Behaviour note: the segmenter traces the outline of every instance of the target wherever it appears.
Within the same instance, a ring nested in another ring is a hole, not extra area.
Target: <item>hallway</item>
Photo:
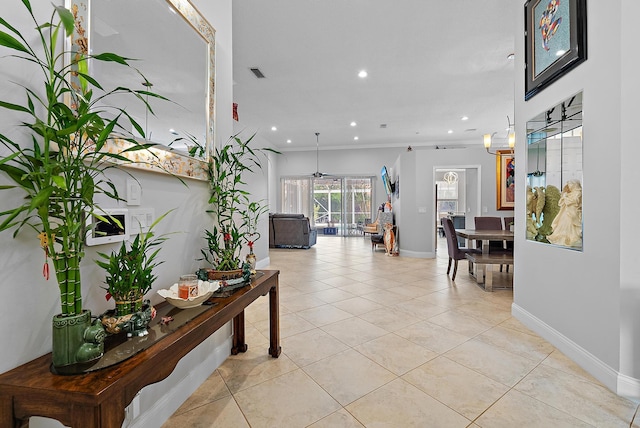
[[[381,249],[372,253],[369,239],[319,237],[317,245],[308,250],[271,249],[271,269],[280,269],[280,319],[282,354],[277,360],[267,356],[269,326],[266,296],[259,299],[246,310],[248,353],[229,357],[162,427],[166,428],[215,427],[450,427],[640,427],[640,415],[632,422],[639,404],[615,395],[558,351],[511,316],[512,290],[502,288],[487,294],[468,276],[466,262],[461,260],[455,284],[446,274],[446,244],[442,243],[437,259],[388,258]]]

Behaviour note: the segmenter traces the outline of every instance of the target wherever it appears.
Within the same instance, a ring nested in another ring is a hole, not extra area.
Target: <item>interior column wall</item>
[[[620,376],[618,387],[620,394],[640,396],[640,280],[638,273],[637,239],[628,231],[637,224],[640,207],[637,197],[637,188],[640,181],[640,170],[637,166],[637,161],[640,157],[640,147],[637,143],[638,100],[640,99],[640,81],[637,70],[640,66],[640,58],[637,54],[637,42],[640,38],[640,29],[635,18],[640,15],[640,3],[633,1],[623,1],[620,20],[621,24],[621,72],[620,76],[621,86],[621,147],[619,184],[621,197],[619,211],[612,216],[614,220],[618,216],[620,251]]]
[[[620,364],[620,319],[621,247],[618,242],[620,236],[621,180],[624,175],[621,168],[622,139],[620,94],[624,92],[621,81],[622,59],[620,21],[632,24],[632,15],[621,15],[621,2],[606,3],[587,1],[588,29],[588,60],[529,100],[524,102],[524,75],[518,72],[516,76],[515,99],[517,143],[516,158],[526,165],[526,121],[582,90],[584,98],[583,155],[583,235],[584,251],[576,251],[525,240],[525,210],[526,172],[517,169],[516,228],[514,286],[514,315],[580,364],[611,389],[616,390],[616,379]],[[524,34],[516,33],[516,70],[524,70]],[[518,13],[519,28],[524,28],[524,14]],[[630,337],[625,340],[637,341],[635,331]]]

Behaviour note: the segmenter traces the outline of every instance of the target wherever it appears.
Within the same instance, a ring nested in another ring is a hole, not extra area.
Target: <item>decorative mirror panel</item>
[[[111,64],[98,61],[89,62],[89,71],[105,88],[117,85],[151,91],[170,100],[146,98],[154,113],[148,113],[141,102],[132,102],[132,97],[123,98],[121,102],[112,98],[110,102],[120,102],[142,127],[145,135],[138,134],[134,129],[130,130],[134,136],[154,144],[153,153],[136,152],[133,166],[171,173],[182,176],[205,179],[204,163],[208,158],[214,139],[215,105],[215,30],[188,0],[67,0],[76,20],[76,33],[73,45],[92,54],[111,52],[136,60],[131,62],[142,74],[122,75],[122,67],[112,68]],[[114,138],[112,149],[130,144],[122,139]]]
[[[527,122],[527,149],[526,239],[578,250],[583,249],[582,196],[582,91],[552,107]]]

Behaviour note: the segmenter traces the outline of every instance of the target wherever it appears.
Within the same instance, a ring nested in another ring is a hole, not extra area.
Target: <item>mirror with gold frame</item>
[[[215,139],[215,30],[188,0],[67,0],[67,5],[75,15],[76,27],[72,49],[84,49],[85,53],[113,52],[135,60],[130,62],[145,78],[136,73],[127,76],[111,71],[109,63],[89,60],[89,73],[105,87],[110,87],[112,75],[114,84],[154,92],[169,100],[146,98],[154,113],[149,113],[142,102],[133,103],[123,98],[119,106],[125,108],[144,129],[144,135],[136,134],[135,129],[129,130],[138,140],[155,144],[150,153],[138,151],[131,155],[135,163],[127,165],[193,178],[206,179],[205,165]],[[130,143],[115,136],[109,150],[120,151]],[[110,103],[120,102],[111,98]]]
[[[541,113],[527,122],[527,144],[526,239],[530,240],[582,251],[583,245],[582,198],[583,154],[582,126],[582,91]]]

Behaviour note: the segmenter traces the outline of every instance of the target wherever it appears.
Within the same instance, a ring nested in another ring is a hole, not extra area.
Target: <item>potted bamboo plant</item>
[[[211,208],[207,211],[213,215],[213,226],[211,230],[205,230],[206,247],[201,250],[202,258],[212,266],[214,272],[210,279],[229,279],[242,276],[243,261],[240,256],[244,245],[249,243],[250,248],[259,236],[257,232],[258,216],[269,208],[257,201],[252,201],[250,193],[246,189],[245,174],[250,173],[262,168],[262,156],[269,152],[280,153],[270,148],[253,149],[249,146],[255,134],[244,142],[236,135],[224,146],[215,148],[208,165],[208,175],[211,188],[209,203]]]
[[[74,18],[70,10],[55,5],[49,22],[41,25],[34,16],[29,0],[21,0],[34,23],[37,41],[33,47],[29,41],[34,39],[33,35],[26,36],[0,17],[0,45],[13,53],[9,56],[41,70],[40,87],[24,87],[25,99],[21,104],[0,100],[0,107],[23,117],[19,123],[30,135],[29,141],[15,141],[0,130],[0,143],[3,149],[0,158],[0,170],[12,184],[0,186],[0,190],[19,189],[25,194],[21,204],[0,213],[0,231],[14,229],[14,235],[29,229],[37,233],[46,258],[43,273],[48,280],[50,260],[60,290],[61,312],[53,318],[52,356],[54,372],[73,373],[80,370],[79,364],[102,357],[101,341],[88,353],[86,344],[82,350],[84,330],[91,325],[91,312],[83,308],[81,292],[80,263],[83,256],[87,215],[97,215],[94,197],[99,194],[114,199],[120,199],[115,187],[104,174],[107,169],[115,167],[114,161],[129,162],[122,153],[109,153],[102,150],[114,130],[135,129],[143,135],[142,127],[122,109],[107,106],[111,95],[129,93],[148,107],[145,97],[157,95],[147,91],[137,91],[120,87],[107,91],[87,72],[87,59],[115,62],[133,70],[126,58],[110,53],[89,56],[81,51],[74,52],[69,63],[64,63],[65,49],[59,49],[64,39],[69,40],[74,30]],[[146,150],[148,146],[127,138],[133,146],[125,151]]]
[[[146,327],[153,317],[154,312],[149,300],[144,300],[146,293],[150,291],[156,278],[153,269],[164,262],[157,259],[161,244],[168,239],[167,234],[156,236],[153,229],[169,212],[167,212],[153,222],[146,232],[141,232],[129,243],[123,241],[119,249],[108,254],[98,252],[99,257],[103,260],[96,260],[96,264],[105,270],[106,276],[106,300],[115,299],[115,310],[108,311],[100,318],[108,333],[115,334],[125,330],[129,335],[136,334],[144,334]],[[135,325],[129,321],[135,315],[143,320]]]

